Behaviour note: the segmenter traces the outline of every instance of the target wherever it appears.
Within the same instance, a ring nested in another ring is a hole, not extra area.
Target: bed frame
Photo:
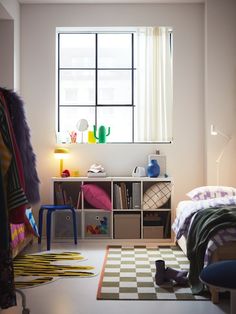
[[[33,244],[33,242],[34,236],[30,234],[28,234],[24,240],[17,245],[17,247],[13,248],[12,253],[12,257],[15,258],[18,254],[25,249],[27,245],[32,244]]]
[[[212,263],[215,262],[219,261],[232,259],[236,259],[236,241],[232,241],[225,244],[224,245],[219,247],[213,252],[212,257]],[[211,299],[214,304],[220,303],[219,302],[219,294],[220,290],[215,288],[211,288],[210,290],[209,288],[211,295]],[[186,256],[186,241],[184,237],[182,236],[177,242],[180,247]]]
[[[235,241],[224,244],[224,245],[217,248],[214,252],[212,256],[212,262],[222,261],[223,260],[236,259],[236,241]],[[219,303],[219,290],[214,288],[215,289],[211,288],[210,290],[211,294],[211,299],[214,304]]]

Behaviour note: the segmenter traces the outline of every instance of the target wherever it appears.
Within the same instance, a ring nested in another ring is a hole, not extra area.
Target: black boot
[[[187,276],[188,272],[188,271],[181,270],[177,270],[169,267],[167,267],[165,273],[165,278],[168,280],[175,280],[178,284],[185,285],[187,284],[188,280]]]
[[[165,261],[163,260],[159,260],[155,261],[156,268],[155,281],[157,285],[160,285],[164,283],[165,279]]]

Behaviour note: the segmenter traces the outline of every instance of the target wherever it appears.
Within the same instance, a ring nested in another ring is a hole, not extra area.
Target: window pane
[[[95,34],[60,34],[60,67],[75,68],[95,68]]]
[[[87,120],[89,125],[89,129],[87,130],[93,130],[93,126],[95,123],[95,108],[91,107],[77,107],[69,108],[63,107],[59,109],[60,117],[60,132],[65,133],[68,135],[68,142],[69,140],[69,133],[72,131],[76,131],[78,135],[77,140],[77,142],[81,143],[82,136],[81,132],[78,131],[76,126],[77,122],[81,119],[85,119]],[[83,137],[84,142],[87,142],[87,131],[85,131]]]
[[[123,104],[132,104],[132,91],[131,70],[116,70],[112,71],[106,70],[98,70],[98,104],[118,104],[116,105]]]
[[[131,68],[132,64],[131,60],[132,52],[132,34],[98,34],[98,68]]]
[[[107,139],[108,142],[132,142],[132,108],[130,107],[102,107],[98,108],[97,124],[98,128],[102,125],[103,125],[108,129],[109,125],[111,130],[110,134]]]
[[[60,105],[95,105],[95,70],[60,70]]]

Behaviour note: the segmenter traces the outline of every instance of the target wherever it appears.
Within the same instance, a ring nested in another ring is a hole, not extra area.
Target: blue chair
[[[211,288],[216,289],[230,291],[231,307],[231,314],[235,314],[236,312],[236,260],[224,260],[226,261],[221,261],[213,263],[204,268],[201,272],[199,277],[202,282]]]
[[[39,219],[38,223],[39,235],[38,242],[40,245],[42,236],[43,218],[44,209],[45,210],[47,210],[46,225],[47,248],[47,250],[50,250],[51,242],[51,219],[52,213],[58,210],[70,210],[72,214],[73,222],[74,239],[74,243],[77,244],[77,230],[76,217],[76,213],[74,207],[70,205],[41,205],[39,212]]]

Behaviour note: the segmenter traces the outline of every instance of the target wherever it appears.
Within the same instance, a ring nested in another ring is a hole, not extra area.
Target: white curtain
[[[173,72],[172,67],[173,63],[172,52],[172,37],[170,34],[170,30],[166,27],[146,27],[137,29],[136,47],[137,55],[137,72],[136,82],[137,89],[135,95],[135,142],[152,142],[156,141],[163,142],[168,142],[172,140],[172,116],[173,94]]]

